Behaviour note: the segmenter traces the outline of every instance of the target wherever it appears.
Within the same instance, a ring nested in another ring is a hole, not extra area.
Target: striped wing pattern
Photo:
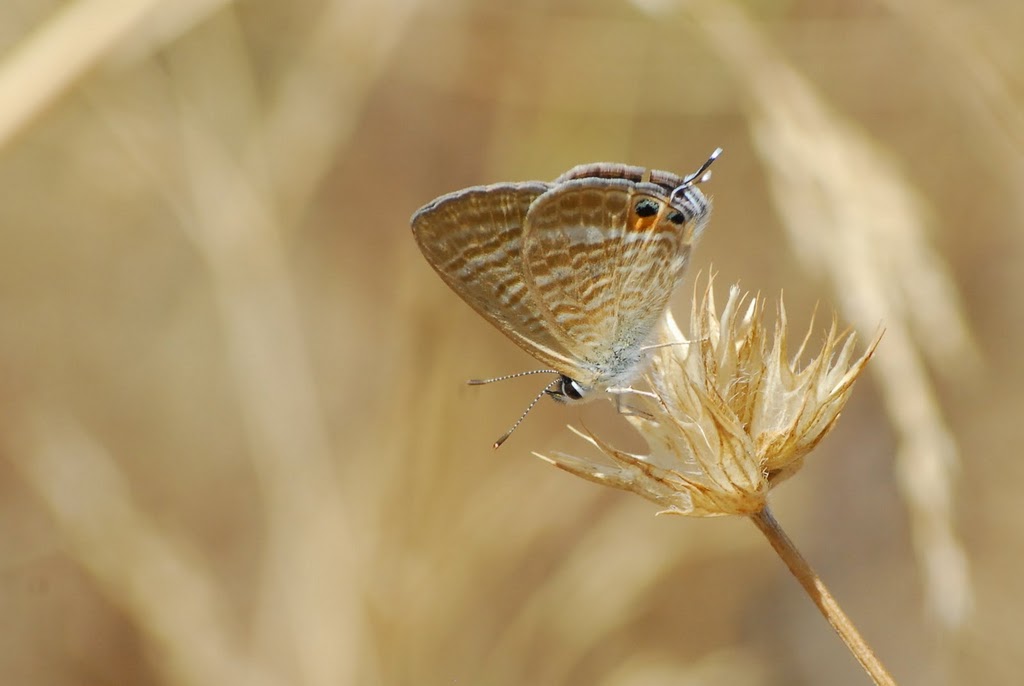
[[[648,343],[685,268],[690,246],[688,231],[693,222],[672,223],[667,217],[675,211],[663,190],[651,184],[639,184],[620,179],[587,179],[567,181],[546,192],[533,203],[527,216],[522,249],[527,284],[554,334],[572,346],[578,367],[570,376],[586,386],[607,387],[627,383],[642,357],[642,346]]]
[[[523,226],[529,207],[535,199],[551,188],[550,184],[538,182],[496,184],[469,188],[440,197],[417,211],[411,221],[414,237],[427,260],[445,282],[484,318],[531,354],[555,369],[571,368],[573,357],[568,352],[564,337],[559,337],[551,328],[523,279],[522,248]]]

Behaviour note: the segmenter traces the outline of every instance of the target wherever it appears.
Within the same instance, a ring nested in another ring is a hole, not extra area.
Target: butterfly
[[[625,386],[636,376],[672,294],[686,268],[691,250],[710,218],[711,202],[696,186],[710,177],[708,169],[721,152],[719,147],[696,172],[682,177],[669,172],[611,163],[579,164],[551,182],[531,181],[475,186],[441,196],[416,211],[411,218],[412,233],[424,257],[449,287],[495,327],[550,369],[530,373],[550,372],[559,375],[535,400],[546,394],[562,402],[580,401]]]

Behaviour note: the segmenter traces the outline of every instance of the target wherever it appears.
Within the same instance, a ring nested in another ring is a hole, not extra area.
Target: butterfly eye
[[[669,221],[677,225],[681,225],[685,223],[686,218],[684,214],[678,211],[674,211],[667,217]]]
[[[561,391],[564,396],[572,400],[579,400],[583,398],[585,391],[576,381],[563,375],[561,382]]]
[[[638,217],[648,217],[656,215],[659,212],[660,208],[659,204],[655,201],[648,199],[640,199],[635,206],[635,212]]]

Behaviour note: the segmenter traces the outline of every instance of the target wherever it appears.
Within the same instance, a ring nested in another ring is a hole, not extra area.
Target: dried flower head
[[[734,285],[720,318],[716,311],[711,278],[700,302],[694,299],[691,317],[691,341],[687,341],[667,312],[658,347],[652,352],[652,362],[644,377],[651,390],[626,392],[627,418],[648,443],[649,454],[641,456],[621,451],[592,434],[574,430],[611,459],[598,461],[561,454],[537,455],[560,468],[597,483],[633,491],[665,507],[664,512],[694,516],[750,515],[764,511],[768,490],[800,469],[804,457],[831,429],[879,340],[877,336],[864,354],[854,360],[855,334],[838,332],[835,317],[819,354],[800,368],[810,330],[792,359],[788,354],[785,307],[780,303],[774,335],[765,327],[765,302],[759,295],[751,299]]]

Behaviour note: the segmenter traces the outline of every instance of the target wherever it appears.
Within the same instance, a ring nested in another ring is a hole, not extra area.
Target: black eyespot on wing
[[[668,220],[674,224],[681,225],[685,223],[686,219],[685,215],[681,212],[675,211],[668,215]]]
[[[638,217],[648,217],[656,215],[659,211],[660,207],[656,201],[645,198],[638,201],[635,206],[635,212]]]

